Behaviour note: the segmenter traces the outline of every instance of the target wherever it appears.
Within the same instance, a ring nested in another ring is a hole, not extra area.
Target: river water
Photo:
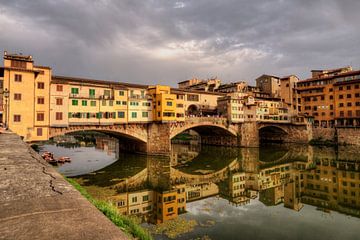
[[[123,214],[136,216],[143,226],[151,231],[155,239],[336,239],[360,239],[360,156],[357,147],[322,148],[303,145],[270,145],[257,148],[232,148],[209,146],[201,146],[195,143],[185,144],[173,144],[171,158],[156,157],[120,152],[117,140],[106,136],[96,136],[92,139],[72,138],[71,144],[57,143],[50,143],[42,145],[40,150],[53,152],[56,157],[71,156],[72,162],[57,166],[58,171],[67,176],[73,177],[95,198],[112,201]]]

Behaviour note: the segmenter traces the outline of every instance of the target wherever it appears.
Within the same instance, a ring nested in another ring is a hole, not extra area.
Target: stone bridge
[[[80,131],[94,131],[103,132],[118,138],[120,142],[120,147],[126,150],[151,154],[169,155],[171,151],[171,139],[183,132],[190,129],[196,131],[200,136],[201,144],[226,146],[247,147],[257,147],[262,140],[267,141],[295,142],[302,143],[307,143],[312,137],[311,126],[305,123],[277,122],[257,122],[253,121],[237,123],[229,123],[226,118],[216,117],[189,117],[183,122],[173,122],[159,123],[155,122],[149,123],[134,123],[110,125],[71,125],[67,127],[54,127],[50,128],[49,138],[68,133]]]

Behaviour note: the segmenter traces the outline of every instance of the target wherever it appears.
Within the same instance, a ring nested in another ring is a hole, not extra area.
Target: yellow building
[[[32,56],[15,55],[11,55],[6,52],[4,54],[4,67],[2,68],[4,78],[3,89],[9,91],[8,103],[5,110],[7,119],[4,119],[10,129],[22,137],[23,137],[25,141],[31,140],[35,141],[48,140],[50,116],[49,118],[50,99],[49,101],[50,91],[51,69],[47,67],[39,66],[34,66]]]
[[[176,121],[176,96],[175,94],[171,94],[169,86],[162,86],[158,85],[156,86],[152,86],[148,88],[149,93],[152,97],[153,109],[153,121],[159,121],[163,122],[172,121]]]
[[[159,192],[156,193],[156,208],[155,219],[155,223],[160,223],[177,218],[178,214],[178,204],[177,189],[167,191]]]
[[[151,97],[148,93],[147,89],[143,87],[139,88],[140,87],[134,87],[130,86],[132,87],[128,87],[128,122],[148,122],[152,121],[153,117],[152,108],[152,101]]]
[[[259,121],[269,121],[274,122],[272,121],[281,122],[290,122],[291,120],[291,116],[289,113],[289,109],[285,103],[281,101],[264,99],[257,99],[256,102],[256,120]]]

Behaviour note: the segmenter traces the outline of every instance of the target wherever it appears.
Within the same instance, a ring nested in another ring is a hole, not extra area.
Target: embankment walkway
[[[128,237],[99,211],[89,202],[60,175],[53,167],[49,165],[25,143],[16,134],[10,133],[2,133],[0,136],[0,239],[33,239],[65,239],[69,240],[90,239],[128,239]]]

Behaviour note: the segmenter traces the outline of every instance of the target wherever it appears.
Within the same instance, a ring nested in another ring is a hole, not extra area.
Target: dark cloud
[[[360,17],[358,13],[360,2],[356,0],[269,0],[265,1],[228,0],[224,1],[210,0],[177,1],[163,0],[140,1],[134,0],[121,1],[103,0],[88,1],[84,0],[21,0],[0,0],[0,46],[10,51],[34,55],[37,63],[53,67],[55,74],[90,77],[140,83],[163,83],[174,85],[179,81],[195,76],[206,78],[216,76],[222,78],[225,82],[241,80],[251,81],[263,73],[278,75],[296,74],[302,78],[308,77],[310,68],[333,68],[351,64],[358,69],[360,56],[357,48],[360,42]]]

